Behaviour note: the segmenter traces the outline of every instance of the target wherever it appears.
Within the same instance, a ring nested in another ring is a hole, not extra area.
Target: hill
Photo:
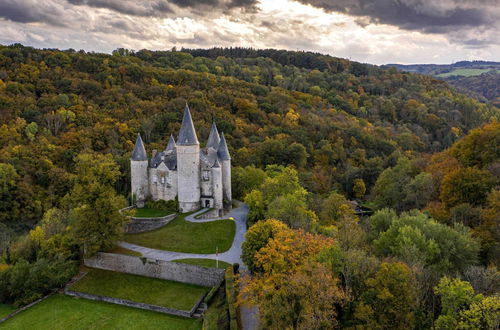
[[[354,179],[364,179],[369,191],[379,173],[393,163],[397,154],[441,151],[471,129],[493,118],[500,118],[499,110],[457,93],[441,81],[425,76],[399,72],[393,68],[382,68],[319,54],[271,50],[231,49],[168,51],[130,51],[118,48],[112,55],[47,49],[41,50],[17,45],[0,47],[0,151],[6,183],[0,206],[0,221],[14,227],[32,226],[46,210],[58,205],[61,199],[72,187],[76,155],[83,152],[110,153],[120,166],[121,174],[116,185],[118,192],[126,196],[129,192],[129,159],[136,133],[141,132],[150,147],[161,150],[167,143],[167,132],[178,132],[182,109],[186,101],[190,104],[196,127],[207,128],[198,132],[202,142],[208,135],[209,124],[214,118],[230,143],[234,166],[278,164],[297,166],[309,191],[316,193],[325,193],[335,188],[351,196]]]
[[[456,88],[458,91],[468,95],[484,102],[490,102],[496,106],[500,106],[500,62],[476,61],[462,61],[448,65],[422,64],[409,65],[388,64],[388,66],[397,68],[404,71],[424,74],[433,76],[446,81]]]

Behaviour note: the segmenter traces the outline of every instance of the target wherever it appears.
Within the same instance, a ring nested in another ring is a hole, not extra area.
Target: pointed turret
[[[224,134],[222,132],[220,142],[217,151],[218,157],[222,160],[229,160],[231,159],[227,145]]]
[[[192,119],[188,105],[186,102],[182,123],[177,142],[177,145],[198,145],[199,143],[197,138],[196,133]]]
[[[173,151],[176,147],[176,145],[173,135],[170,135],[169,141],[167,146],[165,150],[166,152],[169,151]]]
[[[210,133],[208,138],[206,147],[208,148],[212,147],[213,149],[217,150],[218,147],[220,142],[220,138],[215,122],[215,120],[212,125]]]
[[[146,151],[141,137],[140,133],[139,133],[135,143],[135,146],[132,155],[131,160],[138,161],[143,161],[148,159]]]

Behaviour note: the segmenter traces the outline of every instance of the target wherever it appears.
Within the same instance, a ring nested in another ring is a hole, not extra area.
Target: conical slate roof
[[[227,145],[225,138],[224,133],[222,133],[221,138],[217,151],[218,157],[222,160],[229,160],[231,159]]]
[[[211,148],[217,149],[220,142],[220,138],[215,122],[215,120],[212,125],[210,133],[208,138],[206,147],[208,148],[213,147]]]
[[[194,145],[199,144],[192,119],[188,105],[186,104],[185,108],[182,122],[181,127],[177,141],[177,145]]]
[[[167,146],[165,150],[166,151],[171,151],[175,149],[176,145],[173,135],[170,135],[169,141]]]
[[[146,151],[141,137],[139,133],[138,136],[136,140],[134,149],[132,155],[131,159],[135,161],[143,161],[148,159]]]

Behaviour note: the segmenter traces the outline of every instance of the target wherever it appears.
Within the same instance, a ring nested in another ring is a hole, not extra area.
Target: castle
[[[200,147],[188,105],[187,104],[184,110],[183,119],[176,143],[171,134],[166,150],[159,152],[153,150],[151,159],[148,158],[141,136],[138,135],[131,159],[131,191],[139,208],[149,196],[154,200],[173,200],[178,198],[180,212],[184,213],[197,210],[201,207],[213,208],[221,214],[224,209],[229,209],[232,203],[231,186],[231,160],[224,134],[220,136],[215,124],[213,122],[205,149]]]

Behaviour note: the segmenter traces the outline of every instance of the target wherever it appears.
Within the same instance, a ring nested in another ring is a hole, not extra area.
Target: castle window
[[[156,184],[157,184],[157,176],[155,175],[153,175],[153,183]]]
[[[203,180],[205,181],[209,181],[209,171],[205,170],[203,170]]]
[[[165,184],[165,178],[163,175],[161,178],[161,183],[164,184]]]

